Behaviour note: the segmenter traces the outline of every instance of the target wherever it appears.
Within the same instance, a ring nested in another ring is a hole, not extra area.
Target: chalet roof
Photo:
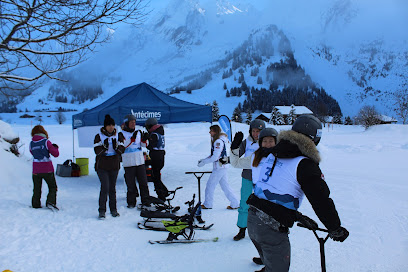
[[[295,114],[299,115],[304,114],[313,114],[313,112],[305,106],[294,106],[295,110]],[[284,115],[288,115],[291,109],[291,106],[275,106],[279,111],[280,113]],[[268,118],[271,116],[271,112],[262,112],[258,114],[260,115],[261,114]]]

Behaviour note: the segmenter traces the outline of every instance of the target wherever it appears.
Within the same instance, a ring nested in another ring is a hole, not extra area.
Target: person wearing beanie
[[[124,137],[124,141],[125,151],[122,155],[122,162],[125,172],[125,180],[127,187],[127,200],[128,208],[134,208],[137,203],[137,197],[139,196],[138,189],[136,185],[136,179],[139,184],[142,205],[147,205],[148,203],[149,191],[146,172],[145,163],[142,147],[146,147],[146,143],[149,137],[148,133],[136,129],[136,119],[134,115],[130,114],[124,117],[124,124],[122,129],[122,133]]]
[[[49,192],[48,193],[46,202],[46,206],[52,208],[59,210],[56,205],[57,189],[57,185],[54,173],[54,168],[50,156],[59,157],[59,149],[58,145],[52,143],[48,138],[48,134],[42,125],[35,125],[31,132],[32,139],[29,146],[30,153],[33,155],[33,168],[32,177],[34,188],[33,186],[32,207],[35,208],[41,208],[41,198],[42,180],[44,179],[47,184]]]
[[[104,124],[99,133],[95,135],[94,142],[94,151],[96,155],[95,166],[95,171],[96,171],[101,183],[99,199],[99,218],[104,220],[106,211],[106,203],[109,196],[109,206],[112,217],[118,217],[116,198],[116,183],[117,177],[120,167],[121,154],[125,151],[124,142],[124,137],[122,133],[116,133],[115,122],[110,115],[105,115]]]
[[[145,127],[149,134],[149,140],[147,148],[149,151],[149,155],[151,159],[152,174],[152,178],[154,185],[155,190],[157,195],[159,199],[165,201],[169,193],[167,188],[162,181],[161,176],[161,170],[164,166],[165,160],[165,139],[164,130],[163,126],[159,124],[156,118],[148,118],[145,123]]]
[[[237,225],[239,229],[238,234],[234,236],[233,240],[238,241],[244,238],[247,226],[248,206],[246,202],[248,198],[253,192],[252,171],[251,169],[243,169],[242,174],[241,173],[242,178],[240,194],[241,196],[240,201],[240,205],[238,211],[238,216]],[[250,122],[249,129],[249,135],[239,146],[239,157],[250,157],[259,147],[258,140],[260,132],[265,128],[265,124],[263,120],[256,119]]]
[[[260,271],[289,271],[290,263],[290,253],[289,230],[297,220],[309,229],[317,229],[318,224],[310,218],[301,214],[298,210],[305,195],[319,219],[329,231],[329,237],[336,241],[343,242],[349,235],[348,231],[342,226],[333,201],[329,196],[330,192],[319,167],[320,155],[316,147],[321,138],[322,128],[320,121],[315,116],[298,116],[290,131],[281,131],[278,136],[277,143],[274,147],[264,146],[264,140],[260,140],[260,149],[254,155],[251,165],[254,184],[254,193],[249,197],[247,202],[249,206],[247,227],[248,233],[260,256],[260,262],[266,266]]]
[[[209,132],[211,136],[211,154],[207,157],[198,161],[198,167],[203,167],[205,164],[212,163],[213,169],[211,174],[207,182],[205,190],[205,200],[201,207],[204,209],[212,209],[213,207],[214,192],[217,184],[219,183],[225,195],[230,202],[230,205],[226,208],[231,210],[238,209],[239,203],[235,195],[230,187],[228,183],[228,179],[227,170],[230,166],[228,160],[229,146],[229,141],[227,136],[224,132],[223,134],[219,125],[212,125]]]

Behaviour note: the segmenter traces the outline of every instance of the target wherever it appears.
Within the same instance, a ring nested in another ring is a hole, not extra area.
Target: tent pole
[[[75,147],[74,142],[75,142],[74,139],[74,129],[72,130],[73,132],[73,160],[71,161],[75,162],[75,148],[74,145]]]

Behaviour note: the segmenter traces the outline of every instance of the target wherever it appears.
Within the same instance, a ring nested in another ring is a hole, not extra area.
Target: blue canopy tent
[[[190,122],[212,122],[212,106],[200,105],[184,101],[170,96],[160,91],[146,83],[140,83],[140,84],[124,88],[112,97],[101,104],[89,110],[76,114],[72,116],[72,124],[73,130],[80,128],[94,126],[103,126],[105,115],[108,114],[116,121],[116,124],[121,124],[125,116],[132,113],[136,118],[136,124],[143,126],[146,120],[151,117],[156,118],[160,124]]]

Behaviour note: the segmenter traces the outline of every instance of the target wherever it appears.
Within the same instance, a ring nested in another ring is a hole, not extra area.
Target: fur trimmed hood
[[[303,155],[309,158],[316,163],[319,164],[320,160],[321,160],[319,152],[316,147],[312,140],[306,136],[292,130],[286,131],[280,131],[277,140],[278,144],[275,147],[273,153],[276,157],[281,158],[288,158],[295,157]]]

